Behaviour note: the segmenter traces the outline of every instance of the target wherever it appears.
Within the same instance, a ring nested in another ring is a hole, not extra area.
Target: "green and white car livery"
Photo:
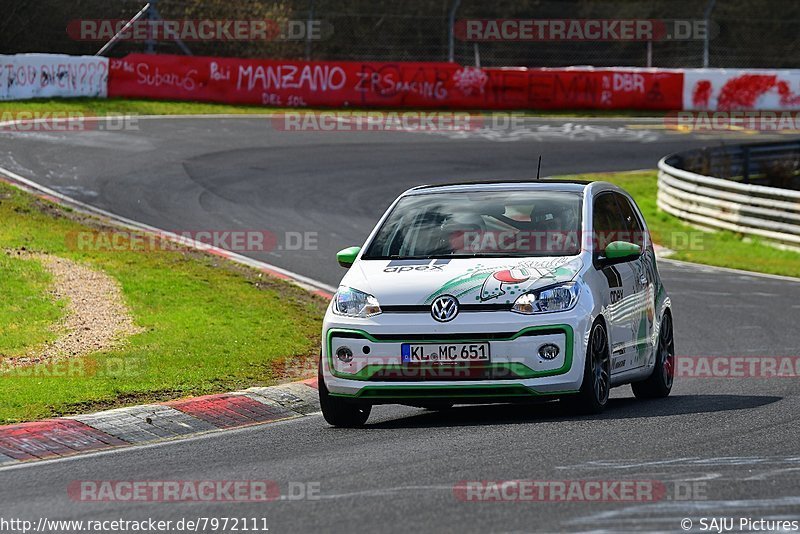
[[[325,315],[319,375],[319,390],[323,414],[329,423],[340,426],[364,425],[374,404],[394,403],[441,409],[462,403],[515,402],[557,397],[585,412],[597,413],[607,405],[610,388],[630,383],[637,397],[668,396],[672,385],[674,354],[670,301],[659,278],[653,247],[642,215],[629,195],[611,183],[544,180],[532,182],[491,182],[418,187],[405,192],[389,208],[362,247],[351,247],[338,253],[338,263],[349,268]]]

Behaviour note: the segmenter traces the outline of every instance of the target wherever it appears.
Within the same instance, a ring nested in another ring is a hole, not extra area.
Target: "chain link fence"
[[[292,0],[273,2],[257,0],[149,0],[163,20],[226,20],[321,21],[326,30],[320,39],[186,42],[186,47],[196,55],[326,60],[447,61],[450,56],[451,10],[456,24],[475,19],[654,19],[702,21],[709,7],[712,32],[708,49],[709,67],[738,68],[800,68],[800,31],[800,3],[766,0],[709,0],[599,1],[595,0],[529,1],[498,0],[490,4],[474,0],[422,0],[403,2],[352,0]],[[453,39],[452,58],[460,64],[490,66],[557,67],[579,65],[609,66],[702,67],[704,60],[704,40],[606,41],[467,41],[462,38]],[[147,0],[74,0],[70,2],[31,0],[19,0],[7,6],[0,24],[0,53],[43,52],[77,54],[95,54],[105,42],[77,40],[66,32],[70,22],[87,19],[131,19],[145,4]],[[121,41],[106,54],[114,57],[148,49],[145,42]],[[156,53],[185,53],[175,41],[161,40],[149,47]]]

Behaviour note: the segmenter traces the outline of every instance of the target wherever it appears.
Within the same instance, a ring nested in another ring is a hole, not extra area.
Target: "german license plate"
[[[453,344],[401,344],[402,363],[456,363],[475,362],[485,363],[490,361],[489,343],[478,343],[464,344],[457,343]]]

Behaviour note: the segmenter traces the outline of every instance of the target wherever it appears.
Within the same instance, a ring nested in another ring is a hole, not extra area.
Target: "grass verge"
[[[145,332],[131,336],[120,349],[94,353],[68,365],[44,364],[18,368],[0,366],[0,423],[9,423],[120,406],[271,384],[299,369],[298,376],[316,360],[322,316],[327,302],[292,285],[210,255],[188,250],[77,250],[69,236],[88,231],[112,231],[95,218],[84,216],[29,195],[0,182],[0,249],[40,252],[68,258],[103,271],[117,279],[136,322]],[[47,294],[48,276],[39,263],[1,254],[0,265],[0,329],[0,355],[13,356],[56,335],[47,327],[59,319],[64,303],[53,302]]]
[[[28,347],[41,345],[54,339],[60,333],[54,327],[63,314],[64,302],[55,301],[47,294],[52,278],[37,261],[15,258],[0,251],[0,312],[0,355],[21,356]]]
[[[221,114],[265,114],[289,111],[322,111],[322,108],[281,108],[246,105],[233,105],[197,102],[114,98],[109,99],[87,98],[76,98],[72,99],[40,99],[0,102],[0,115],[7,114],[1,120],[13,120],[15,113],[23,112],[46,113],[82,113],[88,116],[131,114],[152,115]],[[667,112],[612,110],[548,110],[544,111],[526,110],[512,111],[529,117],[558,118],[608,118],[661,117]],[[385,109],[382,111],[411,112],[416,110]],[[368,110],[357,108],[346,108],[351,112]],[[491,111],[474,110],[470,113],[491,113]],[[374,111],[382,110],[370,108]]]
[[[701,231],[658,209],[656,204],[657,188],[657,170],[610,173],[600,173],[568,176],[568,178],[609,181],[622,187],[634,197],[646,220],[654,241],[659,244],[675,251],[671,258],[686,261],[715,266],[747,270],[771,274],[800,277],[800,253],[778,249],[757,239],[745,240],[741,235],[726,231],[712,232]]]

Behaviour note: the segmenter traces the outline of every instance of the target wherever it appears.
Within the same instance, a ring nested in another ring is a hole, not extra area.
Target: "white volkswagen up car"
[[[399,196],[380,220],[363,247],[351,247],[338,253],[338,262],[348,269],[324,319],[318,389],[324,418],[334,426],[363,426],[374,404],[393,403],[438,409],[465,403],[519,402],[547,396],[560,398],[586,413],[602,412],[608,401],[610,388],[630,383],[637,397],[667,397],[673,382],[674,350],[670,300],[659,277],[653,248],[643,217],[629,194],[611,183],[543,180],[532,182],[495,182],[416,187]]]

